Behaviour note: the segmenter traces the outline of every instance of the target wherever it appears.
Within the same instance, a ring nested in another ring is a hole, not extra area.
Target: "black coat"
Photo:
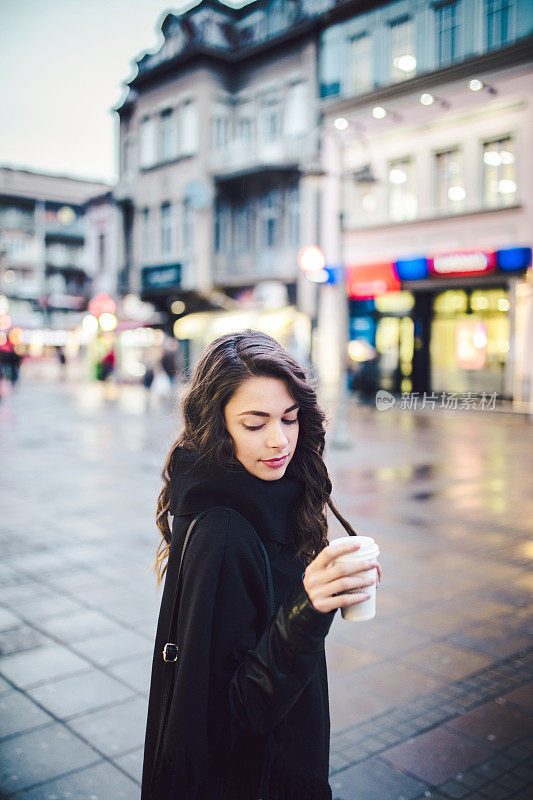
[[[306,564],[296,556],[290,513],[302,487],[296,479],[286,474],[282,479],[268,482],[249,474],[242,466],[206,468],[191,454],[181,450],[172,480],[172,540],[155,643],[145,745],[142,800],[264,800],[331,800],[328,774],[330,725],[324,641],[335,613],[322,614],[314,609],[303,587],[302,574]],[[196,525],[184,557],[181,595],[175,641],[179,645],[172,696],[154,780],[152,776],[164,666],[161,652],[167,639],[173,592],[186,530],[193,516],[212,508]],[[261,541],[267,551],[271,565],[276,611],[273,621],[269,620],[267,581]]]

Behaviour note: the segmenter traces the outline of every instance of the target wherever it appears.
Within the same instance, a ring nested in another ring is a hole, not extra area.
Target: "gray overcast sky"
[[[167,10],[181,10],[196,4],[179,0],[167,4],[162,0],[0,0],[0,164],[110,180],[116,180],[115,115],[110,110],[122,96],[121,83],[132,74],[131,61],[141,53],[156,48],[161,36],[159,26]],[[248,3],[236,0],[227,4],[238,7]]]

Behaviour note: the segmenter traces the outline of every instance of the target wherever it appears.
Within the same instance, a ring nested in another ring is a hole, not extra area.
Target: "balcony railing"
[[[300,166],[313,155],[313,141],[309,135],[296,137],[287,137],[270,142],[255,142],[245,143],[235,140],[230,142],[227,146],[211,150],[208,157],[208,166],[211,173],[216,176],[223,177],[238,173],[250,173],[268,168],[289,169]]]
[[[252,284],[265,280],[294,281],[297,274],[297,250],[290,248],[273,248],[254,252],[228,253],[219,253],[215,255],[213,265],[213,277],[215,284],[235,285]]]

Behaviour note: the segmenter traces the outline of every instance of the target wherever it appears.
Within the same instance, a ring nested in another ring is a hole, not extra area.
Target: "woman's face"
[[[264,480],[277,480],[283,476],[296,448],[299,430],[298,415],[298,405],[290,394],[284,381],[280,379],[260,376],[255,376],[247,379],[242,383],[226,405],[225,410],[226,427],[234,443],[235,455],[248,472]]]

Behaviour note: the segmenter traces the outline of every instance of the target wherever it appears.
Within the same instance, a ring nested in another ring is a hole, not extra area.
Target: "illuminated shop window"
[[[463,209],[466,194],[464,186],[463,173],[463,162],[462,151],[458,148],[435,154],[435,174],[436,204],[438,212],[458,212]]]
[[[483,147],[483,177],[484,199],[485,205],[489,207],[497,207],[513,205],[516,201],[517,193],[515,152],[516,148],[513,137],[508,137],[485,143]]]
[[[504,391],[503,378],[505,365],[510,347],[510,321],[508,312],[510,307],[507,291],[502,288],[489,289],[477,289],[471,292],[469,299],[466,292],[450,290],[438,294],[434,300],[434,317],[431,328],[431,343],[432,391],[451,391],[496,392],[500,394]]]
[[[375,298],[375,304],[376,310],[382,313],[408,313],[412,310],[415,301],[413,293],[408,291],[398,291],[396,292],[388,292]]]
[[[506,291],[502,289],[496,289],[492,290],[478,290],[472,291],[470,299],[470,307],[473,312],[495,312],[506,313],[510,308],[510,303],[508,299],[508,295]]]
[[[466,313],[468,306],[468,298],[466,292],[462,290],[447,290],[437,295],[434,300],[433,305],[435,313],[442,315],[452,315],[458,312]]]
[[[389,214],[392,221],[401,221],[414,219],[417,214],[417,201],[414,182],[414,162],[412,158],[406,158],[389,162],[388,174],[389,194]]]

